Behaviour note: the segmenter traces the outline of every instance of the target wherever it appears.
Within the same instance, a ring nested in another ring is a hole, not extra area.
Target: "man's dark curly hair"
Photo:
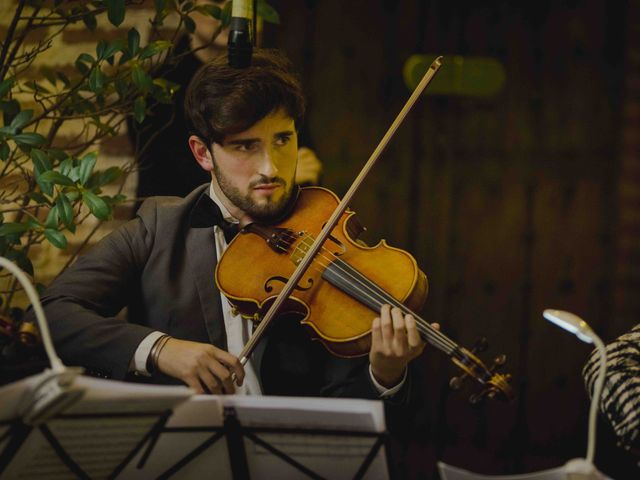
[[[242,69],[229,66],[226,55],[217,58],[201,67],[193,77],[186,91],[184,110],[189,131],[211,143],[221,143],[227,135],[242,132],[276,110],[283,109],[295,122],[296,128],[299,129],[305,112],[305,100],[298,77],[294,74],[292,65],[285,55],[276,50],[255,49],[250,66]]]

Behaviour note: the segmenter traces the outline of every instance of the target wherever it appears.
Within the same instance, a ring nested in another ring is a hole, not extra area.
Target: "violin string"
[[[417,328],[434,346],[438,347],[446,353],[451,354],[458,351],[458,345],[427,322],[398,301],[384,290],[358,272],[353,267],[349,266],[358,276],[342,267],[340,263],[348,264],[340,259],[324,246],[320,248],[323,253],[319,253],[313,261],[325,269],[332,268],[339,271],[343,274],[342,279],[350,279],[352,284],[358,290],[360,294],[378,303],[379,308],[383,303],[388,303],[401,309],[406,314],[411,314],[414,318],[416,322]],[[309,241],[313,244],[313,239],[310,235],[306,235],[301,242],[306,246],[310,246]],[[294,240],[299,237],[287,233],[290,240]],[[325,266],[317,258],[322,258],[328,262]],[[322,270],[316,269],[321,274]],[[325,254],[327,251],[329,256]]]
[[[398,301],[387,292],[361,274],[347,263],[336,257],[333,253],[329,252],[333,260],[325,255],[318,254],[316,258],[321,257],[329,262],[326,266],[314,259],[314,262],[318,263],[325,268],[333,268],[338,270],[345,274],[341,279],[349,278],[360,294],[377,303],[379,308],[383,303],[388,303],[401,309],[406,314],[410,314],[414,317],[419,331],[437,347],[441,347],[442,350],[449,354],[453,351],[458,349],[458,345],[415,313]],[[305,246],[309,245],[309,241],[313,242],[313,238],[308,235],[303,239]],[[350,272],[341,266],[342,263],[354,272]],[[322,250],[326,252],[328,251],[323,245]],[[361,286],[366,289],[359,288]]]
[[[361,274],[355,275],[349,272],[348,268],[343,268],[337,267],[350,278],[349,279],[354,280],[362,285],[364,292],[360,290],[361,294],[365,295],[369,298],[378,302],[378,309],[385,303],[401,309],[404,314],[410,314],[415,318],[417,328],[425,337],[431,343],[438,347],[441,347],[446,353],[450,353],[457,346],[448,340],[447,336],[437,334],[438,330],[431,326],[416,314],[390,295],[385,291],[373,283],[367,285],[366,277],[358,278]]]
[[[338,262],[344,263],[347,267],[341,269],[352,279],[358,280],[358,277],[363,277],[360,281],[364,287],[369,289],[372,294],[371,297],[376,298],[375,295],[378,295],[379,306],[386,303],[401,309],[406,314],[411,314],[415,319],[418,330],[422,332],[427,337],[441,345],[447,347],[447,354],[458,346],[447,337],[436,329],[414,312],[392,296],[383,289],[365,277],[346,262],[338,258]],[[352,269],[353,273],[348,272]]]

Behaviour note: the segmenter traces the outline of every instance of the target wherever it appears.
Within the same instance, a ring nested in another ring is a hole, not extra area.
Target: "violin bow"
[[[262,319],[239,355],[239,360],[242,365],[246,364],[250,355],[254,350],[278,312],[284,301],[289,297],[300,280],[305,273],[346,210],[358,189],[383,152],[394,135],[423,92],[432,80],[442,64],[442,57],[438,56],[432,63],[417,86],[356,178],[313,243],[309,248],[305,256],[299,262],[293,273]]]

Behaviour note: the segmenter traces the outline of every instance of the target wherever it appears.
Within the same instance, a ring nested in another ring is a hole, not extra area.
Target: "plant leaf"
[[[163,40],[159,40],[151,43],[145,47],[139,55],[139,59],[145,59],[152,56],[157,54],[171,47],[171,42]]]
[[[60,164],[58,168],[58,171],[64,175],[68,177],[73,167],[73,162],[72,158],[68,157],[67,156]]]
[[[41,135],[37,133],[22,133],[13,136],[13,140],[20,146],[30,146],[28,147],[43,145],[47,140]]]
[[[90,191],[84,191],[83,194],[83,199],[84,203],[88,206],[93,215],[98,218],[104,220],[108,218],[111,212],[109,205],[101,198],[92,192]]]
[[[143,91],[147,91],[152,84],[152,80],[139,65],[134,65],[131,70],[132,81],[133,81],[135,85]]]
[[[83,15],[82,19],[84,23],[90,31],[94,31],[97,27],[97,23],[95,15],[93,12]]]
[[[100,39],[97,44],[96,47],[96,56],[97,60],[101,60],[105,59],[104,54],[107,44],[106,40]]]
[[[10,91],[13,86],[15,82],[14,78],[13,77],[5,80],[0,83],[0,98],[2,98]]]
[[[44,194],[51,196],[53,195],[53,184],[50,182],[45,181],[40,178],[37,178],[37,182],[41,189]]]
[[[222,10],[222,13],[220,19],[223,27],[228,27],[230,23],[232,11],[232,2],[227,2],[224,6]]]
[[[138,53],[139,49],[140,39],[139,31],[135,28],[131,28],[128,32],[128,49],[131,55],[134,56]]]
[[[0,238],[8,235],[19,234],[23,233],[28,230],[28,224],[23,223],[10,222],[12,223],[5,223],[0,226]]]
[[[6,258],[14,262],[18,267],[29,275],[33,276],[33,266],[25,251],[10,248],[5,252],[2,253],[6,256]]]
[[[36,191],[26,193],[27,197],[34,201],[38,203],[46,204],[50,204],[50,202],[47,198],[46,196],[41,193]]]
[[[211,17],[219,20],[222,14],[222,10],[219,6],[215,5],[207,4],[199,5],[195,6],[195,10],[200,12]]]
[[[264,0],[258,0],[257,5],[257,15],[263,18],[265,22],[276,24],[280,24],[280,20],[278,12],[270,5]]]
[[[80,159],[79,172],[79,182],[84,186],[90,177],[96,163],[97,159],[97,152],[91,152]]]
[[[0,145],[0,158],[2,161],[6,161],[10,153],[10,149],[7,143],[5,142],[1,142]]]
[[[75,183],[79,182],[80,178],[79,166],[74,166],[69,172],[67,175],[71,181]]]
[[[74,182],[67,176],[62,174],[59,172],[52,170],[45,172],[39,177],[43,181],[61,185],[68,186],[73,186]]]
[[[143,96],[136,97],[134,104],[134,118],[137,123],[142,123],[145,117],[146,104],[145,100]]]
[[[60,219],[69,230],[74,229],[75,226],[73,222],[74,214],[72,206],[70,202],[64,193],[60,193],[56,200],[56,204],[58,211]]]
[[[43,173],[52,169],[52,165],[47,155],[42,151],[38,149],[32,149],[30,153],[31,158],[33,163],[35,176],[37,180]]]
[[[81,53],[78,57],[76,61],[87,63],[92,66],[95,62],[95,60],[90,54],[86,53]]]
[[[72,190],[74,191],[66,192],[66,194],[67,198],[72,202],[74,202],[80,198],[80,192],[77,190]]]
[[[11,122],[9,127],[16,131],[21,129],[25,125],[29,122],[33,115],[33,110],[27,109],[28,110],[23,110],[16,115]]]
[[[120,167],[113,166],[108,168],[104,171],[100,173],[99,177],[98,186],[102,186],[113,183],[116,180],[121,176],[123,172]]]
[[[63,233],[57,230],[48,228],[44,230],[44,234],[47,239],[51,244],[60,249],[65,249],[67,246],[67,240]]]
[[[13,260],[17,264],[19,268],[29,275],[33,277],[34,271],[33,265],[31,261],[25,253],[20,250]]]
[[[123,21],[125,16],[125,0],[106,0],[106,4],[108,13],[108,18],[111,23],[116,27],[120,25]]]
[[[49,82],[49,83],[55,87],[57,80],[53,70],[48,67],[44,66],[40,68],[40,70],[42,74]]]
[[[122,40],[118,39],[114,41],[109,43],[106,47],[104,52],[103,53],[103,58],[108,59],[109,59],[116,53],[120,51],[122,51],[123,47],[124,44]]]
[[[100,69],[101,68],[96,67],[92,71],[89,78],[89,87],[93,92],[98,93],[102,91],[104,84],[105,76]]]
[[[60,215],[59,217],[59,209],[57,204],[54,204],[49,211],[46,219],[44,223],[44,227],[54,229],[58,227]]]
[[[183,18],[182,16],[184,22],[185,28],[189,33],[193,34],[196,30],[196,26],[195,22],[191,17],[187,15],[183,15]]]

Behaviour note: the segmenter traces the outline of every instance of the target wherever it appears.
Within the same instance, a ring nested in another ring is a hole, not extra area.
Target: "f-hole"
[[[279,276],[274,276],[267,279],[264,284],[264,288],[265,292],[270,293],[272,292],[274,287],[270,284],[273,282],[280,282],[286,284],[289,279],[285,277]],[[299,284],[294,287],[295,290],[302,291],[306,291],[312,288],[314,284],[313,278],[307,277],[307,286],[302,286]]]

